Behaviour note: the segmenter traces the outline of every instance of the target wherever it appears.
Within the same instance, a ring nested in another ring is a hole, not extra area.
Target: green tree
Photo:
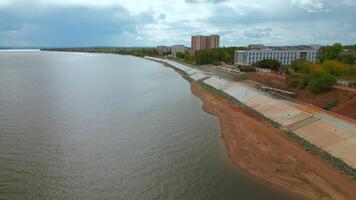
[[[176,52],[176,57],[182,59],[184,59],[185,55],[185,53],[179,52],[177,54]]]
[[[307,72],[305,71],[309,70],[309,65],[311,64],[310,62],[305,60],[306,59],[298,59],[293,61],[292,61],[291,65],[291,69],[295,72]]]
[[[336,83],[336,77],[328,73],[326,73],[318,77],[316,77],[310,80],[308,84],[307,89],[312,92],[317,94],[318,93],[329,91]]]
[[[356,51],[356,44],[354,45],[347,45],[343,46],[343,48],[349,50]]]
[[[342,45],[338,43],[336,43],[331,46],[324,46],[319,49],[317,54],[320,62],[324,62],[325,60],[338,59],[340,54],[343,49]]]
[[[343,54],[345,55],[340,55],[338,59],[342,62],[348,64],[354,64],[356,60],[356,57],[350,54]]]
[[[279,70],[281,66],[281,64],[278,60],[274,60],[266,59],[267,60],[262,60],[255,63],[254,65],[255,67],[264,68],[275,70]]]
[[[207,49],[200,50],[194,53],[193,59],[195,62],[195,63],[200,65],[217,63],[218,62],[224,62],[229,64],[233,64],[234,61],[235,51],[239,49],[244,49],[240,47],[229,47],[227,48],[223,47],[225,48]]]
[[[343,63],[336,60],[326,60],[322,65],[323,69],[329,73],[336,76],[346,75],[349,69],[348,65]]]

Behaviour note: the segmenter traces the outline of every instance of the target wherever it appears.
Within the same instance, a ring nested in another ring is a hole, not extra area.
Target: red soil
[[[299,93],[298,94],[296,99],[303,102],[312,104],[319,107],[323,108],[324,107],[329,103],[333,101],[338,101],[338,105],[335,108],[331,109],[331,111],[348,117],[352,119],[356,119],[356,92],[342,90],[338,89],[335,89],[331,91],[323,94],[315,95],[311,94],[307,92]]]
[[[280,130],[272,128],[269,124],[256,118],[250,114],[241,110],[238,105],[231,103],[225,98],[217,94],[209,92],[196,83],[192,83],[192,93],[203,101],[203,108],[206,112],[218,116],[229,157],[234,164],[253,175],[259,177],[263,180],[293,193],[307,199],[356,199],[356,182],[349,177],[342,174],[328,163],[307,152],[300,146],[294,143],[285,136]]]
[[[259,83],[267,86],[285,90],[289,90],[297,93],[297,97],[293,97],[297,100],[308,104],[312,104],[321,108],[323,108],[329,103],[334,101],[338,101],[338,105],[334,108],[331,109],[331,111],[344,116],[348,117],[352,119],[356,119],[356,89],[351,89],[353,88],[348,89],[337,87],[333,90],[329,92],[321,94],[316,95],[305,91],[296,90],[288,87],[285,81],[285,77],[272,74],[260,74],[257,73],[249,75],[249,79],[255,81]]]

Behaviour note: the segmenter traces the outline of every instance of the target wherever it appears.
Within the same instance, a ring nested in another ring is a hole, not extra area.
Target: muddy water
[[[29,51],[25,52],[0,52],[0,199],[133,199],[200,199],[204,200],[231,199],[291,199],[289,196],[256,182],[253,178],[233,167],[231,163],[226,157],[227,153],[221,136],[218,121],[215,117],[204,112],[200,101],[190,93],[190,85],[172,70],[157,63],[133,57],[112,55],[72,53],[42,52]]]

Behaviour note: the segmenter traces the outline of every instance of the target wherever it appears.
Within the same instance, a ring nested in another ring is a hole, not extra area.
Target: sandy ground
[[[295,144],[284,135],[280,130],[273,128],[265,122],[240,109],[239,106],[230,102],[225,98],[217,94],[208,91],[204,89],[198,83],[192,83],[192,93],[203,101],[203,108],[206,112],[218,116],[229,157],[234,164],[249,173],[260,178],[265,181],[307,199],[356,199],[356,181],[347,176],[342,174],[328,163],[307,152],[300,146]]]

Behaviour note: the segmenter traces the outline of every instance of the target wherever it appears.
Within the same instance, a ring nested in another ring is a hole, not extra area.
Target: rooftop
[[[267,46],[260,44],[253,44],[248,46],[248,50],[316,50],[320,48],[320,45],[306,45],[288,46]]]

